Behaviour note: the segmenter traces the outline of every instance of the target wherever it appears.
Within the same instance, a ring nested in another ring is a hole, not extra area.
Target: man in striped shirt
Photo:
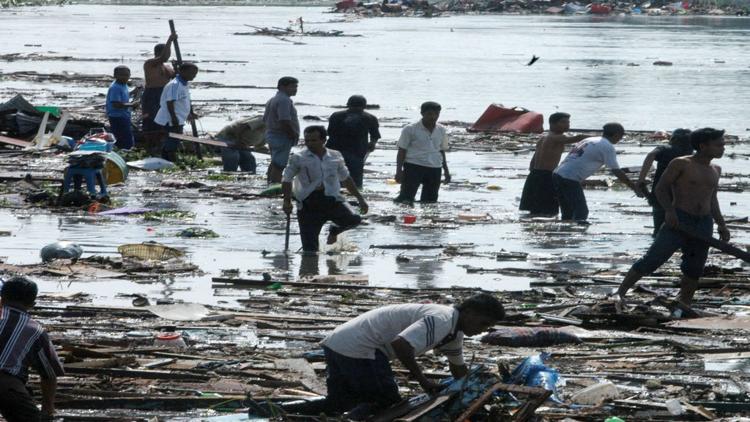
[[[54,401],[57,377],[64,374],[63,368],[52,344],[43,328],[29,316],[28,311],[34,306],[38,290],[34,282],[25,277],[16,276],[3,283],[0,294],[0,413],[9,422],[34,422],[54,414]],[[27,368],[32,365],[41,377],[42,409],[40,413],[25,385],[28,378]]]
[[[414,357],[433,349],[447,356],[450,370],[455,379],[462,378],[468,373],[463,358],[462,343],[464,335],[472,336],[483,332],[504,318],[504,309],[498,299],[489,294],[478,294],[455,306],[432,304],[406,304],[386,306],[369,311],[339,326],[322,341],[328,372],[327,381],[328,393],[326,405],[330,410],[345,411],[353,409],[348,416],[355,420],[394,404],[401,400],[389,361],[396,358],[405,366],[426,392],[433,393],[441,390],[441,385],[426,378]]]

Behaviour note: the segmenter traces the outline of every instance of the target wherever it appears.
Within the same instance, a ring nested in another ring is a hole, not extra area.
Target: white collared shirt
[[[175,114],[178,121],[178,125],[184,125],[190,113],[191,107],[191,101],[189,88],[187,83],[179,75],[164,86],[160,100],[160,107],[154,120],[155,123],[164,126],[171,125],[171,115],[168,108],[167,103],[173,100]]]
[[[340,152],[326,148],[326,152],[321,158],[305,147],[302,151],[292,154],[283,173],[282,182],[291,182],[293,186],[293,194],[295,199],[302,202],[314,191],[322,186],[325,195],[333,197],[338,201],[343,202],[345,198],[340,194],[341,182],[349,178],[349,172],[345,165],[344,160]]]
[[[443,160],[441,151],[447,151],[449,147],[447,132],[444,126],[437,124],[431,133],[420,120],[403,128],[397,146],[406,150],[405,162],[408,163],[433,168],[441,168],[443,164]]]

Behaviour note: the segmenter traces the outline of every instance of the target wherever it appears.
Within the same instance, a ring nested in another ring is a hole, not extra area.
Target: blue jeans
[[[697,279],[702,276],[709,249],[709,245],[696,239],[691,238],[672,228],[662,225],[647,253],[640,259],[633,264],[632,269],[642,275],[649,275],[666,262],[678,249],[682,249],[681,271],[686,277]],[[678,209],[676,211],[679,224],[707,237],[711,237],[713,230],[713,219],[710,215],[700,216],[695,216]]]
[[[356,153],[340,151],[343,157],[347,168],[351,177],[355,183],[358,188],[362,188],[363,184],[363,174],[365,162],[365,157]]]
[[[285,135],[273,133],[266,133],[266,141],[270,150],[271,156],[271,163],[280,169],[284,169],[288,162],[291,150],[291,149],[296,142],[290,139]]]
[[[402,400],[401,399],[388,358],[378,349],[375,353],[375,359],[355,359],[340,354],[324,346],[325,359],[327,364],[327,387],[328,391],[327,402],[328,406],[342,412],[350,410],[359,404],[370,403],[379,408],[385,408]]]
[[[221,153],[223,168],[224,171],[230,171],[232,172],[237,171],[238,167],[244,172],[256,173],[256,159],[250,150],[241,150],[230,148],[222,148]]]
[[[127,117],[109,117],[110,127],[116,141],[115,145],[121,149],[132,149],[134,145],[134,138],[131,126],[131,119]]]
[[[564,178],[555,173],[553,176],[553,181],[555,192],[558,197],[561,211],[561,220],[567,220],[583,221],[587,220],[589,212],[586,200],[581,183],[576,181]]]

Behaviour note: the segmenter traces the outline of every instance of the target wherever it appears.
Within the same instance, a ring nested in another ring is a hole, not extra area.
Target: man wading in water
[[[709,245],[679,232],[678,227],[683,227],[705,237],[711,237],[714,221],[722,241],[729,241],[730,235],[720,210],[717,195],[717,189],[721,171],[719,166],[711,164],[711,160],[722,157],[725,148],[724,131],[708,128],[703,128],[691,133],[691,145],[697,152],[691,156],[675,158],[667,167],[656,188],[656,196],[665,213],[665,221],[645,256],[634,263],[618,290],[616,308],[621,311],[625,296],[630,288],[643,277],[650,274],[666,262],[677,249],[681,248],[683,253],[681,267],[683,273],[677,307],[690,307],[707,259]],[[679,308],[672,313],[676,317],[681,316],[681,312]]]
[[[154,48],[154,57],[146,61],[143,66],[145,83],[145,89],[142,98],[142,127],[144,139],[147,149],[155,152],[160,142],[163,135],[163,127],[155,123],[154,120],[159,109],[161,96],[164,86],[175,76],[175,72],[171,65],[167,63],[171,55],[171,45],[177,38],[176,34],[171,34],[167,40],[166,44],[157,44]]]
[[[565,145],[579,142],[586,138],[590,135],[580,135],[569,137],[563,134],[570,129],[570,114],[559,112],[549,116],[549,133],[538,142],[529,166],[530,171],[524,186],[519,209],[523,211],[529,211],[531,215],[556,216],[559,211],[559,203],[554,191],[552,172],[559,164]]]

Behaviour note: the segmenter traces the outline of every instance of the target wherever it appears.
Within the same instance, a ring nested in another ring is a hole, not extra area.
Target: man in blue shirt
[[[131,109],[139,106],[137,101],[130,101],[128,88],[127,84],[130,77],[130,70],[127,66],[119,65],[114,70],[114,80],[108,90],[106,100],[106,109],[110,124],[110,128],[116,139],[116,146],[121,149],[131,149],[134,145],[134,139],[131,127]]]

